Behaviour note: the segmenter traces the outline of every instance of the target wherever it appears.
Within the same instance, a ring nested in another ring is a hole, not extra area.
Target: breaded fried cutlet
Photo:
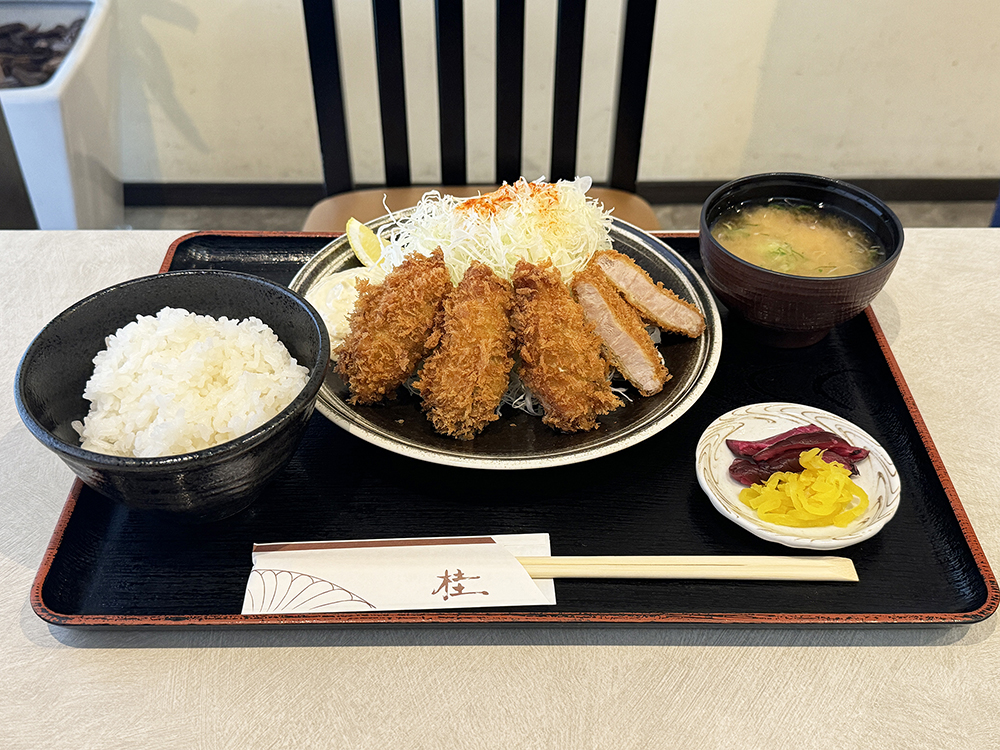
[[[358,285],[359,295],[350,319],[350,333],[335,351],[336,371],[346,382],[351,392],[350,404],[372,404],[394,394],[396,389],[412,374],[429,349],[429,339],[446,296],[453,287],[440,247],[429,256],[412,253],[377,286],[362,280]]]
[[[622,403],[610,389],[607,363],[601,356],[601,340],[586,321],[581,307],[573,299],[559,272],[548,260],[537,266],[520,259],[514,270],[515,307],[512,317],[520,357],[519,376],[541,403],[545,412],[542,422],[556,429],[571,432],[594,429],[598,426],[596,417],[618,408]]]
[[[597,264],[627,301],[638,310],[642,317],[654,323],[663,330],[695,338],[701,335],[705,327],[704,316],[696,306],[682,299],[661,283],[654,283],[647,273],[629,257],[614,250],[605,250],[597,252],[591,262]]]
[[[443,321],[440,327],[440,344],[425,361],[415,386],[423,398],[423,406],[438,433],[465,440],[471,439],[492,421],[497,420],[501,400],[509,385],[514,337],[510,316],[513,304],[513,293],[510,283],[500,278],[485,264],[474,260],[452,293],[445,300]]]
[[[592,263],[575,275],[572,284],[573,292],[588,321],[593,324],[596,332],[603,342],[605,354],[612,365],[645,397],[659,392],[670,376],[637,311],[625,301],[598,265]]]

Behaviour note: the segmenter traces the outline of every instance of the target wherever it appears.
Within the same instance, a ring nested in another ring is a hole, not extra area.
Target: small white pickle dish
[[[790,547],[821,551],[839,549],[859,543],[877,534],[892,518],[898,509],[900,498],[900,477],[890,457],[874,438],[854,424],[834,414],[814,407],[784,402],[768,402],[743,406],[724,414],[711,423],[699,439],[696,450],[696,473],[700,485],[714,506],[722,515],[760,538]],[[739,500],[739,493],[745,487],[729,475],[729,466],[736,457],[725,444],[727,439],[760,440],[809,423],[815,424],[855,445],[869,450],[869,456],[858,464],[858,475],[852,478],[869,496],[869,506],[862,515],[843,528],[834,526],[799,528],[778,525],[761,520],[754,510]]]

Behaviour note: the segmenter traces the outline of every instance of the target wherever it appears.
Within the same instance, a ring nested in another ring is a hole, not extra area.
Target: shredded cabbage
[[[383,225],[378,232],[384,251],[377,265],[384,272],[399,265],[405,256],[415,251],[428,255],[441,246],[453,283],[458,283],[474,259],[489,266],[500,276],[509,280],[519,258],[536,264],[548,258],[559,270],[564,281],[569,282],[574,274],[585,266],[595,252],[611,248],[609,233],[611,218],[596,200],[586,198],[586,192],[592,184],[589,177],[580,177],[572,181],[561,180],[555,183],[518,181],[476,198],[462,199],[432,191],[425,194],[412,213]]]

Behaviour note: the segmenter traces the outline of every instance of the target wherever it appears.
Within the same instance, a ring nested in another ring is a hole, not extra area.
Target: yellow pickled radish
[[[360,262],[366,267],[370,267],[376,264],[382,255],[382,245],[376,233],[370,228],[353,217],[347,220],[345,229],[351,249]]]
[[[790,527],[846,526],[867,510],[869,502],[868,494],[850,479],[850,470],[838,463],[829,463],[823,460],[821,449],[814,448],[799,455],[803,472],[778,472],[771,475],[764,484],[757,483],[741,491],[739,496],[741,501],[756,511],[760,520]]]

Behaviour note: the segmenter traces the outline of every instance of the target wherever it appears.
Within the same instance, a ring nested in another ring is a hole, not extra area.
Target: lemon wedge
[[[376,233],[370,228],[353,217],[346,222],[346,232],[351,249],[360,262],[366,267],[371,267],[377,263],[382,253],[382,245]]]

